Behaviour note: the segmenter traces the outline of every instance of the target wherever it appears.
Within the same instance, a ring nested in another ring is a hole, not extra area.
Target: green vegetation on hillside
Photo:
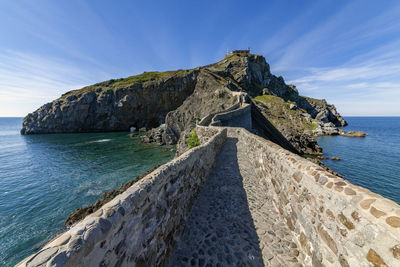
[[[140,83],[153,80],[170,77],[181,74],[186,74],[190,71],[188,70],[179,70],[175,71],[155,72],[145,72],[141,74],[120,79],[116,80],[114,80],[116,81],[109,86],[111,87],[124,87],[132,85],[136,83]]]
[[[324,100],[322,99],[317,99],[309,97],[303,96],[301,96],[311,103],[313,103],[317,104],[322,105],[324,104]]]
[[[209,67],[216,70],[223,70],[227,67],[230,62],[239,60],[242,56],[241,56],[237,54],[227,54],[223,59],[218,62],[215,63],[210,65]]]
[[[297,107],[293,109],[289,108],[291,104],[297,104],[291,100],[286,102],[283,98],[272,95],[261,95],[254,98],[255,102],[262,106],[263,110],[264,108],[263,115],[267,118],[269,118],[271,122],[275,125],[286,125],[287,127],[300,129],[301,130],[313,130],[317,129],[318,125],[308,121],[301,115],[307,111]]]
[[[188,144],[189,149],[191,149],[195,147],[200,145],[200,141],[197,135],[197,132],[194,130],[192,130],[189,135],[189,136],[186,140],[187,146]]]
[[[145,82],[168,78],[174,76],[184,75],[188,74],[192,70],[175,70],[177,71],[154,72],[145,72],[141,74],[127,77],[128,78],[113,79],[106,81],[94,84],[94,85],[87,86],[80,89],[71,91],[61,96],[66,97],[73,95],[77,95],[82,94],[93,91],[98,92],[108,89],[125,87],[129,87],[135,84],[143,83]]]
[[[264,103],[270,103],[283,104],[283,99],[279,97],[271,95],[260,95],[256,97],[253,99]]]

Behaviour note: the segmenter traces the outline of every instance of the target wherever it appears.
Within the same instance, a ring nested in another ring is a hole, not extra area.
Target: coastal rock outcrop
[[[115,131],[128,131],[133,126],[138,129],[142,127],[149,129],[160,125],[168,112],[179,107],[187,97],[193,93],[199,73],[198,70],[182,71],[158,72],[146,72],[137,76],[103,82],[66,93],[59,98],[44,105],[34,112],[27,115],[23,121],[22,134],[57,133]]]
[[[342,136],[351,137],[366,137],[368,134],[365,133],[360,131],[352,131],[346,132],[342,130],[338,133]]]
[[[186,139],[187,135],[195,126],[200,119],[209,114],[225,110],[238,101],[238,96],[233,93],[229,88],[229,83],[224,79],[208,70],[202,69],[199,73],[193,93],[176,109],[171,111],[166,115],[164,124],[157,128],[151,130],[148,137],[150,140],[154,140],[161,145],[166,144],[176,144],[182,136],[182,139]]]
[[[273,140],[284,147],[298,153],[320,153],[321,149],[312,136],[339,133],[336,127],[343,126],[347,124],[334,107],[325,101],[300,96],[295,85],[286,85],[283,77],[273,75],[264,57],[260,55],[229,53],[220,62],[192,69],[162,72],[148,72],[122,79],[111,80],[68,92],[57,99],[44,105],[34,112],[27,115],[23,121],[22,134],[116,131],[127,131],[132,127],[139,129],[150,129],[147,135],[143,137],[143,141],[164,144],[177,144],[184,148],[187,135],[203,117],[212,113],[221,112],[238,103],[240,94],[246,93],[250,98],[249,102],[257,108],[252,108],[252,120],[256,122],[254,130],[264,137]]]

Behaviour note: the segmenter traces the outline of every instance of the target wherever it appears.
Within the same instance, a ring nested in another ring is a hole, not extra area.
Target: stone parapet
[[[301,258],[307,266],[400,266],[400,206],[396,203],[364,188],[356,186],[341,178],[328,173],[317,165],[303,158],[280,147],[272,142],[256,136],[241,128],[228,128],[228,137],[239,138],[241,145],[237,148],[247,154],[251,160],[255,171],[260,180],[260,184],[273,200],[276,212],[281,214],[285,218],[285,222],[296,236]]]
[[[238,101],[239,102],[233,105],[227,109],[223,111],[219,112],[211,113],[206,116],[203,118],[201,120],[197,125],[203,126],[207,126],[211,123],[213,118],[218,114],[222,113],[226,113],[226,112],[238,109],[240,106],[240,102]]]
[[[210,126],[221,126],[238,127],[242,127],[248,130],[251,130],[252,126],[251,121],[251,105],[249,104],[244,104],[244,105],[237,109],[220,113],[214,116],[211,121]]]
[[[94,213],[90,215],[67,231],[54,239],[43,247],[40,251],[23,260],[16,266],[157,266],[164,265],[185,227],[185,221],[214,163],[215,158],[226,139],[227,129],[216,129],[213,136],[207,138],[206,142],[163,165],[136,183],[124,192],[116,197]]]
[[[255,135],[242,128],[234,127],[218,127],[197,125],[196,130],[202,144],[157,169],[135,184],[126,191],[70,229],[47,244],[37,253],[25,259],[17,266],[161,266],[165,264],[184,230],[189,213],[214,164],[216,156],[227,137],[238,139],[237,152],[248,157],[252,175],[256,175],[259,185],[265,192],[265,203],[257,203],[261,208],[264,204],[272,206],[272,212],[282,218],[289,231],[296,248],[296,259],[308,266],[400,266],[400,206],[396,203],[364,188],[356,186],[341,178],[327,172],[319,166],[299,156],[284,149],[278,145]],[[235,114],[248,107],[244,107],[226,114]]]

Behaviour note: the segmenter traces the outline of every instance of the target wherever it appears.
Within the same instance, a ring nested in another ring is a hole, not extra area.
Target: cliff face
[[[54,101],[44,105],[34,112],[27,115],[23,121],[22,134],[77,132],[122,131],[128,131],[131,126],[138,128],[144,127],[152,128],[161,124],[168,112],[179,107],[187,97],[193,93],[199,71],[193,70],[189,71],[175,71],[162,73],[154,72],[117,80],[111,80],[66,93]]]
[[[315,153],[321,150],[313,139],[314,135],[338,133],[337,126],[347,125],[334,106],[325,101],[300,96],[295,86],[286,84],[283,78],[273,75],[264,57],[260,55],[241,55],[230,53],[217,63],[193,69],[164,72],[150,72],[122,79],[107,81],[69,92],[24,117],[22,134],[73,132],[126,131],[131,127],[153,129],[143,140],[147,142],[156,142],[162,144],[177,144],[184,145],[186,136],[199,120],[210,113],[222,111],[238,102],[238,94],[246,92],[250,97],[251,101],[259,112],[252,117],[260,127],[259,134],[269,138],[268,133],[273,133],[274,138],[285,147],[289,146],[301,153]],[[285,142],[278,141],[286,139]]]
[[[321,152],[322,150],[313,138],[313,130],[317,129],[317,125],[313,123],[317,121],[310,116],[305,110],[297,106],[296,102],[290,101],[287,102],[282,98],[272,95],[261,95],[254,98],[253,101],[261,113],[296,149],[298,151],[310,154],[317,152]]]
[[[153,141],[162,144],[176,144],[181,138],[181,141],[185,139],[190,131],[200,119],[211,113],[222,111],[228,108],[235,103],[238,99],[227,86],[228,82],[219,76],[205,69],[202,69],[197,77],[197,81],[193,93],[176,109],[169,112],[165,119],[165,123],[150,132],[148,139],[144,138],[147,141]]]

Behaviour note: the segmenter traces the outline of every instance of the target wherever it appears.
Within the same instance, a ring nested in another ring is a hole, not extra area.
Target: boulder
[[[351,137],[366,137],[367,135],[366,133],[359,131],[351,131],[347,132],[347,133],[343,131],[344,132],[340,132],[341,137],[342,136]]]

